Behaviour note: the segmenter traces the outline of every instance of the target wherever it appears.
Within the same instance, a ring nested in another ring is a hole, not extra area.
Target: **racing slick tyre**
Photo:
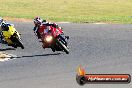
[[[24,47],[21,41],[22,40],[17,39],[18,41],[19,46],[23,49],[24,49]]]
[[[67,53],[65,54],[69,54],[69,50],[67,46],[63,44],[59,39],[58,42],[58,43],[62,49]]]
[[[19,47],[20,46],[23,50],[24,48],[24,47],[20,39],[16,38],[15,37],[15,41]]]

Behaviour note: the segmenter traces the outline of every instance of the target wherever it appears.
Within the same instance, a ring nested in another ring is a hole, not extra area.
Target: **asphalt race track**
[[[32,30],[33,26],[33,23],[29,22],[9,22],[14,24],[16,28],[21,34],[25,48],[23,51],[21,48],[14,49],[3,44],[0,44],[0,52],[7,52],[11,54],[17,55],[17,57],[11,60],[3,62],[0,62],[0,88],[132,88],[132,83],[128,84],[87,84],[83,86],[78,85],[76,82],[76,72],[79,65],[81,65],[85,68],[87,73],[91,74],[95,73],[100,74],[108,74],[112,73],[121,74],[128,74],[132,75],[132,25],[126,24],[127,25],[115,24],[82,24],[66,23],[60,24],[64,29],[65,34],[69,35],[70,37],[69,44],[70,50],[70,54],[68,55],[63,52],[52,52],[51,49],[46,49],[44,50],[41,46],[41,42],[38,42],[37,38],[34,34]]]

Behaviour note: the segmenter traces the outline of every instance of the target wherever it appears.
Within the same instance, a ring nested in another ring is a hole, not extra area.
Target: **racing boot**
[[[65,36],[65,40],[66,38],[68,41],[69,37],[70,36]]]
[[[13,44],[6,44],[9,46],[13,46],[11,47],[17,48],[17,46]]]
[[[0,43],[4,44],[8,44],[7,43],[3,38],[4,37],[0,36]]]

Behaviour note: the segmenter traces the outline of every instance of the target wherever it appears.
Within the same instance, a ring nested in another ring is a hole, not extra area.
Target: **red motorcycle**
[[[44,46],[44,47],[49,48],[51,48],[53,52],[58,51],[63,51],[67,53],[65,54],[69,54],[69,49],[67,43],[66,39],[67,41],[69,38],[69,36],[64,36],[62,29],[58,27],[59,28],[56,28],[52,26],[48,26],[48,28],[44,30],[43,34],[42,35],[42,42]]]

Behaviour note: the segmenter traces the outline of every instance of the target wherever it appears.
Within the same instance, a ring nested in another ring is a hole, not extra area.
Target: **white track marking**
[[[0,52],[0,62],[9,61],[7,60],[15,59],[16,55],[10,54],[3,52],[4,53]],[[12,57],[13,57],[13,58],[12,59]]]

